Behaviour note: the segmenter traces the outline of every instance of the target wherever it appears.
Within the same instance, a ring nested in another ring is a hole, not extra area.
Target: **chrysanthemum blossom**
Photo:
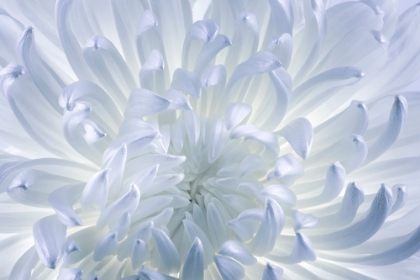
[[[328,0],[109,0],[7,1],[0,2],[0,149],[0,279],[22,280],[175,279],[193,280],[208,279],[420,279],[420,126],[420,93],[401,90],[420,75],[420,6],[415,6],[399,16],[397,0],[369,0],[346,2],[331,7]]]

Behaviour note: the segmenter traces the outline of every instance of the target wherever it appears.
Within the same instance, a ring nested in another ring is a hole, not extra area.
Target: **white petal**
[[[407,189],[405,185],[399,184],[397,184],[392,187],[394,201],[391,213],[393,213],[400,209],[406,204],[407,200]]]
[[[182,174],[164,174],[157,177],[156,178],[153,183],[149,188],[145,189],[144,190],[142,194],[143,198],[152,196],[162,192],[172,187],[177,185],[179,183],[184,179],[184,174],[180,173]]]
[[[76,75],[81,80],[95,80],[93,76],[90,72],[88,67],[82,55],[82,51],[80,45],[77,40],[75,35],[72,31],[69,23],[70,11],[73,2],[65,0],[59,0],[56,4],[56,9],[57,29],[64,52],[66,55],[67,59]]]
[[[294,206],[296,202],[296,196],[291,190],[284,186],[280,185],[270,185],[265,187],[264,187],[261,192],[262,197],[263,196],[270,197],[276,200],[279,204],[283,204],[290,207]]]
[[[324,187],[322,191],[318,196],[300,200],[297,204],[301,207],[309,207],[328,202],[332,200],[338,196],[341,192],[345,185],[346,171],[342,165],[337,161],[329,166],[325,178]]]
[[[181,68],[177,68],[179,69],[176,69],[173,75],[171,86],[171,88],[182,91],[194,97],[199,98],[200,98],[201,94],[201,84],[200,80],[197,76],[197,75]]]
[[[279,267],[271,265],[270,263],[267,263],[265,266],[262,278],[262,280],[281,280],[283,277],[283,269]]]
[[[309,155],[310,150],[312,145],[313,135],[313,129],[311,124],[306,118],[300,118],[295,120],[290,123],[284,128],[278,132],[282,136],[287,140],[294,150],[301,158],[305,160]]]
[[[118,241],[121,241],[125,237],[127,233],[130,228],[131,222],[131,215],[127,212],[126,212],[113,224],[110,226],[110,230],[111,232],[115,232],[117,233]]]
[[[105,88],[109,92],[116,103],[121,106],[125,105],[127,98],[126,96],[129,91],[137,87],[131,72],[125,60],[111,41],[104,37],[96,35],[89,39],[86,45],[83,49],[83,56],[90,69]]]
[[[338,162],[332,164],[328,170],[326,176],[325,181],[325,185],[322,193],[319,197],[323,197],[324,201],[329,201],[338,196],[341,192],[344,187],[345,181],[346,172],[343,166]]]
[[[219,27],[218,23],[210,19],[206,19],[208,20],[200,20],[191,25],[189,32],[189,36],[190,36],[194,39],[198,39],[206,42],[210,42],[214,40],[218,34],[219,32]]]
[[[12,60],[17,60],[15,49],[15,44],[20,35],[24,29],[24,27],[22,23],[13,17],[3,9],[0,12],[0,36],[2,39],[3,43],[0,48],[1,57],[5,60],[14,61]]]
[[[221,248],[219,249],[218,254],[223,255],[229,257],[231,257],[245,265],[251,265],[256,264],[257,260],[253,255],[248,252],[242,243],[236,240],[229,240],[225,242],[224,242]]]
[[[316,260],[316,255],[314,250],[312,246],[311,240],[305,235],[303,233],[297,232],[296,235],[292,252],[290,258],[290,262],[293,263],[299,263],[303,261],[312,261]]]
[[[159,51],[155,49],[151,52],[146,61],[141,67],[139,75],[141,87],[148,90],[153,91],[160,92],[165,89],[163,87],[165,83],[164,77],[164,73],[163,71],[165,67],[164,63],[164,59],[162,55]]]
[[[108,200],[109,184],[109,178],[108,174],[110,169],[106,168],[96,173],[87,183],[83,191],[81,199],[81,204],[84,209],[87,209],[93,206],[97,207],[98,209],[102,209],[105,207]]]
[[[276,36],[272,37],[267,46],[266,49],[271,52],[278,57],[280,61],[281,61],[284,68],[287,69],[290,63],[292,57],[293,45],[293,40],[291,34],[287,33],[284,33],[279,36]]]
[[[281,67],[281,62],[272,54],[268,52],[263,51],[255,54],[251,58],[237,66],[232,74],[227,86],[227,90],[229,91],[237,81],[245,77],[272,71],[273,70]]]
[[[240,213],[237,218],[227,222],[226,225],[230,227],[238,235],[239,239],[243,242],[250,240],[254,235],[258,229],[259,224],[263,219],[264,212],[260,209],[247,209]]]
[[[201,241],[197,236],[193,242],[189,250],[184,263],[182,275],[182,279],[189,280],[200,280],[204,279],[204,257],[203,246]]]
[[[185,111],[184,114],[184,118],[188,140],[191,146],[192,145],[197,145],[200,135],[200,124],[199,119],[195,111],[191,110],[189,111]]]
[[[207,221],[209,233],[209,238],[212,243],[214,248],[220,248],[220,247],[229,237],[229,233],[224,225],[225,223],[220,212],[212,201],[207,206]]]
[[[24,253],[16,262],[13,267],[9,275],[9,279],[30,279],[32,272],[35,268],[39,261],[39,256],[38,258],[37,252],[34,247],[32,247]]]
[[[215,39],[213,41],[209,42],[203,46],[195,62],[194,68],[194,72],[200,75],[204,70],[205,68],[220,51],[225,48],[232,45],[231,40],[230,42],[229,38],[224,35],[217,35]]]
[[[142,193],[151,185],[154,180],[159,169],[159,163],[155,165],[144,169],[145,170],[139,171],[136,175],[131,181],[138,186],[141,193]]]
[[[171,240],[163,231],[159,229],[153,228],[152,231],[152,235],[156,243],[156,246],[160,256],[159,271],[166,274],[176,273],[180,270],[181,264],[179,255],[175,246]]]
[[[174,110],[192,110],[192,108],[188,100],[187,96],[186,96],[181,92],[173,89],[169,89],[162,95],[171,102],[169,109]]]
[[[45,62],[38,54],[34,45],[34,41],[33,28],[29,27],[22,34],[20,39],[17,43],[17,52],[19,53],[24,66],[25,66],[26,70],[30,75],[35,85],[42,94],[46,100],[53,108],[59,112],[59,105],[55,101],[57,97],[57,93],[61,91],[61,85],[54,78],[45,67]]]
[[[223,279],[224,280],[237,280],[241,279],[245,277],[245,271],[242,265],[235,261],[227,257],[214,255],[216,256],[213,257],[219,272]]]
[[[93,256],[93,260],[95,261],[99,261],[103,259],[105,257],[110,255],[114,255],[117,253],[118,245],[117,233],[115,232],[111,232],[104,236],[97,244],[94,251]]]
[[[137,211],[133,214],[132,219],[133,223],[141,220],[151,215],[159,212],[164,210],[166,207],[170,207],[171,203],[174,201],[174,197],[164,196],[160,195],[156,195],[149,198],[142,199]]]
[[[342,226],[347,225],[352,222],[355,217],[360,206],[364,200],[364,192],[358,186],[355,182],[350,182],[347,186],[346,190],[338,211],[321,219],[321,224],[325,226],[327,225],[336,226]]]
[[[133,270],[134,269],[139,268],[142,264],[150,259],[150,253],[149,248],[147,243],[141,239],[136,239],[134,242],[132,249],[131,256],[131,261]]]
[[[135,240],[140,239],[147,243],[150,240],[151,236],[151,228],[153,228],[153,223],[145,223],[141,225],[133,232],[133,233],[129,235],[129,237],[124,240],[119,247],[118,254],[118,260],[121,261],[130,256],[131,255]]]
[[[310,214],[304,214],[296,210],[294,213],[293,217],[294,219],[294,231],[297,232],[301,229],[309,228],[313,228],[318,226],[319,220],[318,218]]]
[[[82,280],[83,273],[82,270],[81,270],[77,268],[69,268],[61,267],[58,275],[57,280]]]
[[[369,146],[368,151],[368,155],[365,164],[366,164],[374,160],[384,153],[397,139],[401,132],[405,124],[407,113],[408,115],[407,100],[402,96],[396,96],[389,117],[388,122],[384,130],[374,143]]]
[[[143,265],[138,274],[140,277],[141,278],[128,279],[131,280],[149,279],[158,280],[177,280],[177,278],[171,277],[161,273],[146,269]]]
[[[170,105],[170,101],[160,96],[153,92],[149,91],[145,89],[134,89],[131,93],[129,100],[129,105],[125,112],[125,116],[130,117],[142,118],[142,117],[154,114],[159,113],[166,110]]]
[[[207,236],[195,223],[187,220],[183,220],[183,224],[185,229],[185,231],[191,243],[192,242],[196,239],[194,238],[199,238],[203,245],[204,259],[205,266],[206,266],[212,262],[212,257],[214,253],[214,249]]]
[[[220,84],[225,84],[226,80],[226,70],[224,66],[222,65],[216,65],[205,70],[201,77],[201,84],[204,88],[208,88],[208,87]]]
[[[127,157],[127,146],[124,142],[120,145],[115,147],[110,147],[112,148],[106,150],[103,156],[102,164],[102,168],[109,169],[108,175],[109,181],[109,196],[114,197],[120,189],[121,184]],[[103,197],[100,198],[105,200],[105,192]]]
[[[213,163],[220,155],[224,147],[224,145],[227,139],[227,132],[225,127],[221,119],[215,119],[212,123],[211,135],[209,136],[211,145],[210,147],[210,151],[208,155],[208,161],[209,163]]]
[[[59,222],[56,216],[48,216],[36,222],[33,227],[33,232],[35,247],[41,260],[48,268],[55,269],[57,264],[62,257],[63,253],[63,248],[65,243],[66,231],[66,226]]]
[[[225,114],[225,121],[226,129],[229,130],[235,127],[239,124],[251,113],[252,109],[250,105],[242,103],[231,103],[226,107]]]
[[[292,34],[292,31],[294,22],[292,4],[290,1],[284,0],[269,0],[269,2],[272,12],[272,17],[274,21],[274,24],[276,28],[276,32],[280,34],[281,33],[287,33]]]
[[[250,243],[251,252],[256,255],[260,256],[269,253],[274,248],[277,238],[282,230],[284,225],[284,213],[282,209],[277,202],[270,198],[266,198],[264,216],[260,227],[257,233]]]
[[[418,241],[420,236],[420,227],[417,227],[416,229],[407,235],[402,237],[398,237],[399,241],[399,244],[387,250],[367,256],[355,258],[346,258],[344,261],[359,263],[364,264],[362,265],[379,266],[388,265],[400,262],[405,260],[420,250],[420,242]]]
[[[100,217],[98,218],[97,225],[98,228],[102,228],[105,224],[109,224],[114,222],[122,216],[126,212],[132,215],[137,208],[140,198],[140,192],[135,184],[131,184],[130,188],[127,193],[122,196],[117,200],[111,204],[106,207],[101,213]]]
[[[383,184],[376,195],[366,216],[355,224],[343,229],[329,234],[325,234],[322,236],[313,236],[312,239],[315,244],[316,241],[317,248],[324,249],[330,249],[337,250],[356,246],[371,238],[381,227],[385,221],[392,208],[392,193],[389,187]]]
[[[243,159],[240,164],[238,170],[240,177],[242,177],[250,173],[256,172],[257,171],[261,171],[265,172],[266,168],[267,170],[267,165],[265,161],[260,157],[254,154],[250,154]]]
[[[292,154],[289,153],[285,155],[280,157],[276,161],[275,166],[273,171],[268,174],[267,179],[270,180],[274,178],[281,183],[288,185],[294,182],[296,179],[304,174],[304,170],[301,164]]]
[[[83,185],[70,185],[59,188],[55,190],[49,195],[48,200],[49,203],[56,212],[58,220],[64,224],[68,226],[81,226],[82,224],[81,220],[78,217],[72,206],[78,199],[82,191]]]

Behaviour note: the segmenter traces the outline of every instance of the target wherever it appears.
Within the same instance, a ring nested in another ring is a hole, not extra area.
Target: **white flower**
[[[420,187],[420,93],[400,91],[418,77],[420,72],[420,7],[416,5],[399,17],[397,0],[366,0],[329,6],[329,0],[112,0],[104,1],[68,0],[48,1],[19,0],[0,2],[0,141],[0,278],[16,280],[39,279],[264,279],[420,279]]]

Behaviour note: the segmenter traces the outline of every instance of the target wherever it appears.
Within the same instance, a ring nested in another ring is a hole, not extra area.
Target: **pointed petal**
[[[184,263],[182,275],[182,279],[189,280],[200,280],[204,279],[204,257],[203,246],[199,238],[197,236],[193,242],[189,250]]]
[[[313,129],[311,123],[307,119],[303,118],[298,118],[287,125],[286,127],[279,131],[279,134],[287,140],[294,150],[301,158],[305,160],[309,155],[310,150],[312,145],[313,135]]]
[[[281,280],[283,277],[283,269],[279,267],[271,265],[270,263],[267,263],[265,266],[263,274],[262,280]]]
[[[93,206],[99,209],[103,209],[105,207],[108,200],[109,184],[109,179],[108,174],[110,169],[106,168],[96,173],[87,183],[83,191],[81,199],[81,204],[84,209],[87,209]]]
[[[101,213],[98,219],[97,224],[97,228],[102,228],[107,224],[114,223],[125,213],[133,214],[137,208],[139,203],[140,197],[140,192],[135,184],[131,184],[131,185],[127,193],[122,196],[117,200],[111,204],[106,207]]]
[[[292,252],[290,258],[290,262],[293,263],[299,263],[303,261],[312,261],[316,260],[316,255],[314,250],[312,246],[311,240],[305,235],[303,233],[297,232],[296,235]]]
[[[389,117],[388,122],[384,130],[381,134],[373,144],[369,146],[368,151],[368,155],[365,164],[366,164],[374,160],[384,153],[397,139],[401,132],[405,124],[406,119],[408,112],[407,103],[406,99],[402,96],[396,96]]]
[[[153,228],[152,231],[152,235],[156,243],[156,246],[161,260],[159,264],[159,271],[166,274],[177,273],[180,269],[181,266],[180,257],[175,246],[169,237],[163,231],[159,229]]]
[[[118,245],[117,233],[115,232],[111,232],[104,236],[97,244],[94,251],[93,256],[93,260],[95,261],[99,261],[103,259],[105,257],[110,255],[114,255],[117,253]]]
[[[132,268],[135,269],[139,268],[142,264],[150,259],[150,253],[149,248],[147,243],[141,239],[136,239],[133,245],[131,254],[131,258]]]
[[[36,222],[33,227],[33,232],[35,247],[41,260],[48,268],[55,269],[57,264],[62,257],[63,253],[63,248],[65,243],[66,231],[66,226],[59,222],[56,216],[48,216]]]
[[[73,205],[78,199],[82,191],[83,185],[71,185],[69,186],[65,186],[57,189],[52,192],[48,197],[48,201],[57,214],[57,218],[64,224],[68,226],[81,226],[82,224],[81,220],[78,217],[76,213],[73,209]]]
[[[376,195],[366,216],[356,223],[348,227],[329,234],[325,234],[321,236],[312,236],[311,239],[319,249],[339,250],[356,246],[370,239],[382,226],[389,214],[392,208],[392,193],[389,187],[383,184]]]
[[[310,214],[304,214],[296,210],[294,213],[293,217],[294,219],[294,231],[297,232],[301,229],[309,228],[313,228],[318,226],[319,220],[318,218]]]
[[[250,244],[251,252],[256,255],[261,256],[271,252],[275,245],[277,238],[282,230],[284,225],[284,213],[282,209],[278,204],[278,203],[271,198],[267,197],[266,199],[264,216],[260,227],[254,238],[252,240]]]

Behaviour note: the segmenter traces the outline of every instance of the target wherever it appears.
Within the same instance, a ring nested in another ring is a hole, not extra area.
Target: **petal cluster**
[[[23,1],[0,3],[0,150],[0,255],[9,256],[0,267],[0,278],[15,280],[26,279],[127,279],[264,279],[419,279],[420,233],[419,213],[420,137],[420,93],[402,91],[406,85],[418,78],[420,69],[420,9],[418,4],[399,16],[398,3],[390,0],[373,0],[345,2],[334,5],[322,0],[201,0],[105,1],[61,0],[45,2]]]

